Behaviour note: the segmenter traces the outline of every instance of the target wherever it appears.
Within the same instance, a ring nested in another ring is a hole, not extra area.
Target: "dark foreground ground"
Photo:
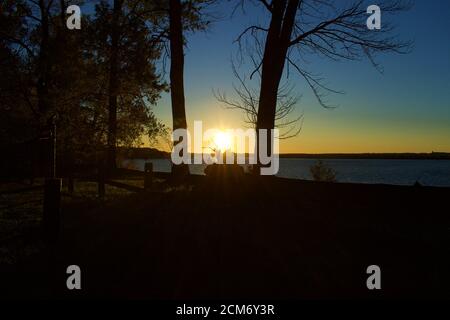
[[[3,267],[0,277],[1,296],[11,298],[32,297],[85,298],[154,298],[158,299],[273,298],[277,299],[320,298],[450,298],[450,189],[436,188],[316,183],[268,178],[230,182],[204,180],[192,187],[178,188],[168,192],[136,193],[104,204],[81,202],[63,208],[64,223],[60,242],[23,261]],[[66,290],[66,267],[73,264],[80,265],[82,273],[82,291]],[[381,290],[369,291],[366,286],[366,267],[374,264],[381,267]]]

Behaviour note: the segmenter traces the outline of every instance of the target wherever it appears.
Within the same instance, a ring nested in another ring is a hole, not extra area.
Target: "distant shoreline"
[[[416,160],[450,160],[450,153],[446,152],[432,152],[430,153],[321,153],[317,154],[307,153],[283,153],[278,156],[282,158],[319,159],[387,159],[391,160],[395,159]],[[130,159],[147,159],[170,158],[170,153],[153,148],[119,148],[121,156]]]
[[[327,153],[317,154],[295,153],[288,153],[280,154],[280,158],[293,158],[316,159],[398,159],[421,160],[450,160],[450,153],[441,153],[434,152],[430,153]]]

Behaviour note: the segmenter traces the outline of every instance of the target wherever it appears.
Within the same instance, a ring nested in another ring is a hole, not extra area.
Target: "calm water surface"
[[[450,187],[450,160],[404,160],[374,159],[326,159],[322,161],[337,172],[337,181],[342,182],[381,184],[411,185],[418,181],[423,185],[432,186],[443,186]],[[317,160],[313,159],[282,158],[280,161],[280,167],[277,176],[298,179],[312,179],[309,170],[311,166],[315,164]],[[152,162],[155,171],[170,172],[170,163],[169,159],[134,159],[124,161],[124,166],[131,167],[140,170],[144,170],[144,162]],[[206,165],[190,165],[190,172],[196,174],[202,174]]]

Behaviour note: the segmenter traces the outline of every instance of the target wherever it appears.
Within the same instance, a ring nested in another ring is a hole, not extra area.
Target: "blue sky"
[[[385,71],[381,75],[365,58],[361,61],[337,62],[315,57],[308,57],[308,70],[321,74],[333,88],[345,91],[345,95],[330,95],[328,100],[339,107],[331,110],[322,108],[315,99],[311,91],[300,77],[290,74],[297,93],[301,94],[302,98],[297,107],[298,113],[304,113],[303,129],[297,137],[280,142],[281,152],[415,152],[450,151],[450,0],[416,0],[412,9],[397,16],[392,20],[397,27],[397,33],[401,39],[414,41],[412,52],[406,55],[389,54],[378,58]],[[237,45],[233,42],[243,29],[258,20],[263,26],[269,23],[268,17],[261,14],[261,10],[248,5],[245,14],[240,11],[230,18],[231,4],[224,0],[215,10],[224,16],[220,21],[216,22],[208,32],[187,35],[188,47],[185,53],[185,89],[188,126],[195,120],[203,120],[204,127],[233,128],[243,127],[243,116],[239,111],[226,110],[214,98],[212,90],[219,89],[232,96],[232,84],[235,80],[231,68],[231,56],[237,51]],[[154,111],[167,125],[171,126],[170,95],[164,94]],[[378,3],[374,0],[370,4]]]

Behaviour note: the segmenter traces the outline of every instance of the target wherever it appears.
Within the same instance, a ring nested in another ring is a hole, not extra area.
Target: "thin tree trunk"
[[[64,31],[66,28],[66,11],[67,7],[65,1],[66,0],[60,0],[60,11],[61,9],[60,15],[61,23],[61,27]]]
[[[52,125],[52,119],[49,115],[48,112],[50,108],[49,95],[50,68],[49,51],[49,11],[44,0],[39,0],[39,8],[41,17],[40,32],[40,44],[37,69],[37,80],[36,89],[37,91],[39,119],[40,130],[44,130],[49,135],[45,149],[45,153],[44,157],[45,161],[45,175],[50,178],[54,173],[55,166],[54,161],[55,146],[52,135],[53,126]]]
[[[170,73],[171,98],[172,106],[173,130],[180,129],[187,129],[185,106],[184,85],[184,56],[183,43],[182,8],[180,0],[170,0],[169,4],[170,34],[170,52],[171,56]],[[189,173],[188,167],[185,163],[181,165],[172,165],[172,171],[175,176],[184,175]],[[174,144],[180,143],[182,141],[174,141]]]
[[[41,38],[39,55],[38,60],[38,70],[37,68],[38,76],[37,86],[38,104],[38,109],[42,116],[48,109],[48,93],[49,71],[49,61],[48,57],[49,53],[49,20],[47,7],[43,0],[39,0],[39,5],[41,17]]]
[[[107,166],[109,171],[112,171],[116,169],[116,156],[117,134],[117,107],[118,85],[118,67],[119,35],[119,21],[123,0],[114,0],[111,33],[111,42],[110,59],[109,63],[110,67],[109,78],[109,109],[107,144],[108,145],[107,156]]]

